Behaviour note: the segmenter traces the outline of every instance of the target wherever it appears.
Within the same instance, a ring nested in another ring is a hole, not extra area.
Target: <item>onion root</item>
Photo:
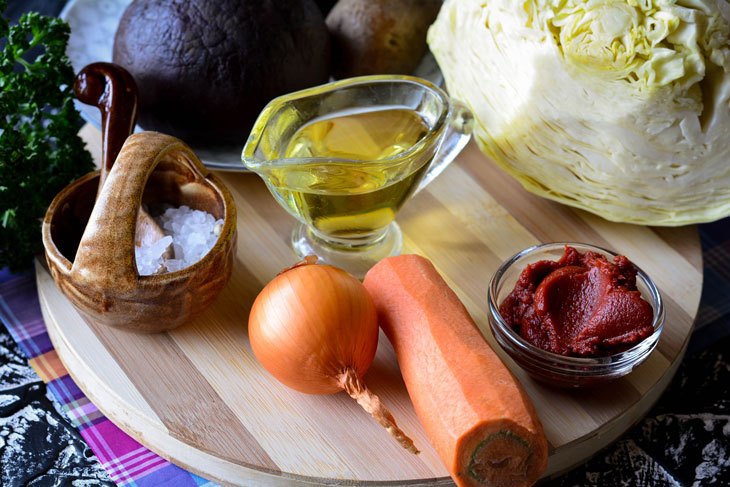
[[[379,397],[370,391],[352,367],[347,367],[338,377],[339,383],[348,394],[357,401],[360,406],[373,416],[374,419],[385,428],[388,432],[400,445],[413,454],[420,454],[413,442],[397,425],[394,418],[387,408],[384,406]]]

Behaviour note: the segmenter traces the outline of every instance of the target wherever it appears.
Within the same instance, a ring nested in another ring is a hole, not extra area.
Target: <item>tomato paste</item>
[[[500,313],[505,321],[525,340],[544,350],[565,356],[605,356],[627,349],[653,333],[653,308],[642,297],[636,286],[636,268],[625,256],[617,255],[611,263],[604,255],[589,251],[582,254],[573,247],[566,246],[564,254],[558,261],[542,260],[529,265],[523,270],[513,290],[500,306]]]

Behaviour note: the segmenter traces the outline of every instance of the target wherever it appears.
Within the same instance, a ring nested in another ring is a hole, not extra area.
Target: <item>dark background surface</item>
[[[698,330],[693,334],[686,358],[671,385],[650,413],[619,440],[596,455],[583,465],[557,478],[542,484],[551,487],[584,486],[634,486],[639,487],[730,486],[730,329],[728,306],[723,305],[718,313],[716,304],[730,302],[725,281],[719,284],[708,271],[706,258],[705,278],[702,302],[697,324]],[[76,430],[67,420],[4,327],[0,327],[0,487],[23,486],[114,486],[113,482]],[[9,0],[5,14],[13,24],[23,12],[35,10],[48,15],[58,15],[67,0]],[[730,219],[699,227],[705,250],[730,239]],[[730,251],[722,257],[730,262]],[[0,274],[0,280],[8,277]]]

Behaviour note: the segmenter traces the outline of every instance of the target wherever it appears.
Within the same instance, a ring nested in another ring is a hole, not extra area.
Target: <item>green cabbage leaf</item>
[[[471,107],[476,119],[474,134],[482,151],[534,193],[593,212],[613,221],[672,226],[714,220],[730,215],[730,1],[720,0],[447,0],[428,34],[429,45],[443,73],[448,91]]]

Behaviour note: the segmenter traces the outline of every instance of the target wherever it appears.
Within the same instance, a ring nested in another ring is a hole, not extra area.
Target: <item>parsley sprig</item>
[[[0,58],[0,268],[7,266],[12,271],[22,270],[31,264],[33,255],[42,251],[41,224],[47,208],[54,196],[70,182],[93,169],[92,159],[77,133],[82,119],[73,104],[73,87],[74,73],[65,51],[70,31],[69,26],[61,20],[32,12],[23,15],[17,25],[9,26],[7,19],[0,15],[0,47],[4,43]],[[23,57],[32,49],[42,47],[42,53],[30,61]],[[0,12],[5,12],[6,0],[0,0]]]

